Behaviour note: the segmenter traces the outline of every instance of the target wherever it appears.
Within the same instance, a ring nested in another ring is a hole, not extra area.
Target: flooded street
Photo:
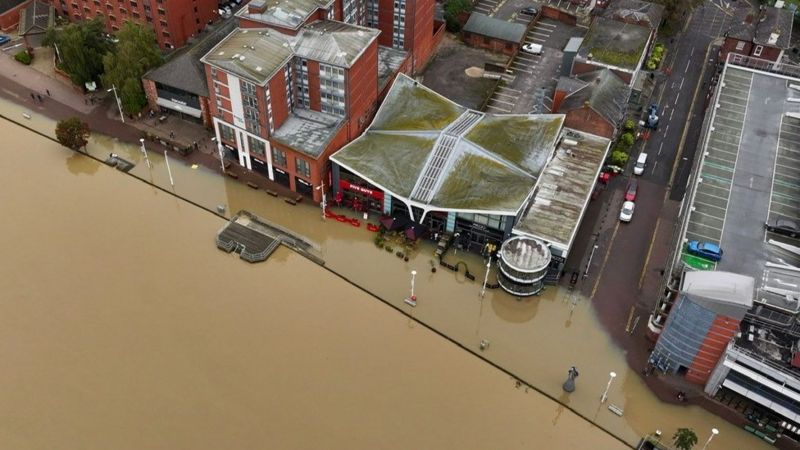
[[[446,255],[450,264],[463,259],[478,281],[441,269],[431,274],[433,246],[424,244],[408,262],[375,247],[367,230],[320,218],[320,208],[303,204],[294,207],[205,168],[193,169],[170,157],[176,193],[211,209],[226,204],[228,216],[244,208],[318,242],[329,268],[542,391],[517,387],[510,377],[328,272],[282,248],[265,263],[251,266],[214,248],[213,237],[225,222],[200,209],[3,121],[7,152],[0,174],[10,182],[0,197],[6,215],[0,228],[5,256],[0,264],[0,362],[0,441],[13,448],[45,448],[66,443],[76,448],[207,448],[256,446],[348,448],[625,448],[621,443],[572,412],[570,408],[632,445],[640,435],[660,429],[669,437],[679,427],[694,428],[702,443],[713,426],[721,431],[709,449],[758,449],[770,446],[698,407],[663,405],[652,395],[596,321],[590,302],[553,287],[540,297],[519,301],[497,289],[479,295],[486,264],[474,255]],[[90,154],[104,159],[111,151],[139,163],[131,174],[171,190],[162,156],[151,150],[152,170],[146,166],[137,146],[121,145],[106,137],[95,137],[89,147]],[[575,364],[580,372],[575,393],[567,396],[560,390],[568,369]],[[405,305],[412,270],[416,270],[417,308]],[[51,136],[54,123],[36,116],[26,124]],[[618,374],[604,406],[599,401],[612,370]],[[2,102],[0,111],[21,118],[21,108]],[[623,418],[609,412],[609,403],[624,409]],[[478,350],[481,339],[490,342],[486,351]]]

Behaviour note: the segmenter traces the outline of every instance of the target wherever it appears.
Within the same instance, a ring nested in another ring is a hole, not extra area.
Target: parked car
[[[620,221],[625,222],[631,222],[632,218],[634,212],[635,206],[634,202],[630,201],[625,201],[620,212]]]
[[[634,178],[631,178],[626,189],[625,195],[624,197],[625,201],[635,202],[638,190],[638,180]]]
[[[633,170],[634,175],[642,175],[646,166],[646,163],[648,155],[644,152],[639,154]]]
[[[0,35],[0,45],[3,45],[11,41],[11,39],[9,36],[5,35]]]
[[[543,49],[542,45],[530,43],[531,44],[527,44],[523,45],[522,49],[524,52],[536,55],[541,55]]]
[[[657,129],[659,120],[658,111],[658,106],[655,102],[648,107],[647,113],[647,117],[644,126],[653,130]]]
[[[525,15],[536,16],[539,12],[537,8],[533,7],[526,7],[521,10],[520,13]]]
[[[687,250],[690,254],[714,261],[720,261],[723,255],[723,250],[718,245],[711,243],[693,240],[688,242]]]
[[[787,219],[775,219],[764,224],[767,230],[774,233],[792,237],[793,238],[800,236],[800,226],[797,222]]]

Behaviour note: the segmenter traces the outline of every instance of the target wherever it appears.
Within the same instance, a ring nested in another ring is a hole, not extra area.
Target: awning
[[[202,118],[202,111],[198,109],[188,106],[179,104],[170,100],[159,97],[157,100],[157,104],[166,108],[176,111],[198,118]]]

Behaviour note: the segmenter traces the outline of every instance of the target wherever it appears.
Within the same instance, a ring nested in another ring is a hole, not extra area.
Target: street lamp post
[[[712,433],[702,448],[702,450],[706,450],[706,449],[714,437],[719,434],[719,430],[715,428],[712,428],[711,433]]]
[[[601,403],[603,403],[607,400],[610,387],[614,379],[617,375],[615,372],[610,372],[610,378],[608,382],[604,392],[601,397]]]
[[[412,270],[411,273],[411,288],[410,297],[406,298],[404,301],[408,304],[415,307],[417,302],[415,301],[417,300],[415,294],[415,277],[417,273],[416,270]]]
[[[171,185],[172,186],[174,187],[174,182],[171,171],[168,158],[167,152],[165,149],[164,154],[165,160]]]
[[[120,120],[121,118],[122,123],[125,123],[124,116],[121,106],[121,103],[119,98],[117,94],[117,90],[115,86],[115,85],[112,84],[112,88],[111,89],[107,89],[107,92],[111,92],[113,91],[119,111],[120,115]]]
[[[223,147],[221,143],[218,143],[218,151],[221,164],[221,168],[223,176],[226,173],[225,168],[224,160]]]
[[[144,138],[140,138],[141,148],[141,150],[145,158],[148,168],[152,168],[151,162],[149,160],[148,154],[145,145],[145,140]]]
[[[482,287],[481,293],[480,294],[481,298],[483,298],[485,294],[489,274],[491,266],[491,259],[487,262],[486,267],[486,272]]]
[[[322,220],[326,220],[326,213],[325,215],[327,205],[326,202],[326,194],[324,186],[324,181],[322,181],[320,185],[315,188],[316,190],[320,190],[322,195],[321,203],[320,204],[322,211]]]

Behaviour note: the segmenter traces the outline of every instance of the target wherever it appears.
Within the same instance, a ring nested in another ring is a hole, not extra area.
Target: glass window
[[[763,51],[763,46],[759,45],[757,45],[754,51],[753,56],[757,56],[755,57],[761,56],[761,55]]]
[[[300,158],[296,158],[296,170],[297,174],[307,177],[310,177],[310,167],[309,163],[305,160]]]
[[[271,151],[273,163],[275,165],[283,167],[287,167],[287,160],[285,152],[275,147],[272,147]]]
[[[251,136],[248,136],[248,146],[250,153],[258,156],[265,157],[266,155],[266,144],[262,140],[255,138]]]
[[[230,127],[222,123],[218,123],[220,135],[222,140],[233,141],[235,140],[233,128]]]

